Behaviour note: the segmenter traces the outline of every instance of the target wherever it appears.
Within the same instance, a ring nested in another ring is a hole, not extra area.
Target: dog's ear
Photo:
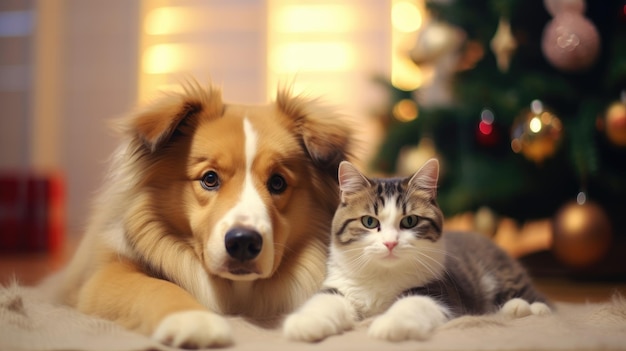
[[[328,169],[336,174],[339,163],[349,157],[351,144],[352,132],[343,118],[329,107],[322,104],[315,100],[306,99],[301,96],[291,96],[289,90],[280,90],[276,101],[281,111],[294,121],[294,127],[300,136],[308,154],[318,167]]]
[[[149,104],[139,109],[134,113],[119,122],[117,127],[125,134],[138,138],[153,152],[160,146],[167,142],[181,123],[201,113],[218,116],[222,114],[223,106],[220,90],[213,87],[203,88],[193,82],[183,86],[183,92],[168,93]]]

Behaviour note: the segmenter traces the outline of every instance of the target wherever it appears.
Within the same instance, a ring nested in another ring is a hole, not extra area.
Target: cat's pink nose
[[[389,249],[387,250],[392,251],[395,246],[397,246],[398,242],[396,241],[387,241],[389,242],[384,242],[384,245]]]

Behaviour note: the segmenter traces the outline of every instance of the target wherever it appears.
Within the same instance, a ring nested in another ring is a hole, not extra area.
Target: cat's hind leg
[[[340,334],[345,331],[353,328],[356,318],[356,313],[354,309],[346,298],[340,294],[318,293],[309,300],[300,308],[286,318],[283,324],[283,335],[288,339],[296,341],[314,342],[322,340],[330,336]]]
[[[429,338],[435,329],[446,322],[450,313],[445,307],[439,304],[431,298],[424,296],[409,296],[400,299],[393,304],[385,313],[375,318],[369,328],[368,333],[370,337],[392,341],[412,340],[423,340]]]

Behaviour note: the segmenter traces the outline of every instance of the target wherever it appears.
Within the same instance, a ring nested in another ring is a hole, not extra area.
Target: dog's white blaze
[[[257,154],[258,140],[258,135],[248,119],[244,118],[243,122],[244,140],[245,175],[238,201],[225,215],[215,228],[213,239],[207,244],[213,253],[219,252],[223,260],[227,260],[223,242],[225,233],[231,228],[240,226],[256,230],[263,238],[262,250],[256,260],[257,266],[260,270],[260,276],[268,276],[273,265],[273,241],[271,220],[266,205],[254,185],[254,176],[253,163]],[[240,276],[235,277],[226,272],[223,277],[239,280],[246,280],[258,278],[259,275],[252,274],[247,276]]]
[[[247,181],[250,178],[252,167],[253,162],[256,155],[257,149],[258,137],[256,132],[247,118],[244,118],[243,123],[245,143],[246,172],[246,177]]]
[[[264,236],[271,232],[271,226],[269,216],[265,204],[261,198],[254,185],[252,165],[254,161],[257,151],[258,135],[248,120],[245,118],[243,123],[245,140],[244,147],[244,154],[246,162],[244,183],[237,203],[224,217],[223,223],[230,227],[237,225],[249,227],[257,230],[260,234]]]
[[[239,202],[232,210],[235,215],[236,223],[256,229],[265,238],[271,231],[271,224],[265,204],[259,195],[254,185],[252,165],[256,156],[257,151],[258,135],[247,118],[243,121],[245,141],[245,151],[246,165],[244,185]]]

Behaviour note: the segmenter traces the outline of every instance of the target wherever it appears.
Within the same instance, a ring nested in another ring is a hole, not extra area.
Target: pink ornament
[[[544,29],[542,41],[542,49],[543,53],[549,62],[555,67],[563,71],[580,71],[588,68],[593,65],[598,56],[600,48],[600,37],[594,25],[588,20],[581,15],[573,12],[563,12],[558,14],[548,23]]]
[[[544,0],[544,5],[548,12],[553,16],[555,16],[563,12],[574,12],[578,14],[583,14],[585,11],[585,0]]]

